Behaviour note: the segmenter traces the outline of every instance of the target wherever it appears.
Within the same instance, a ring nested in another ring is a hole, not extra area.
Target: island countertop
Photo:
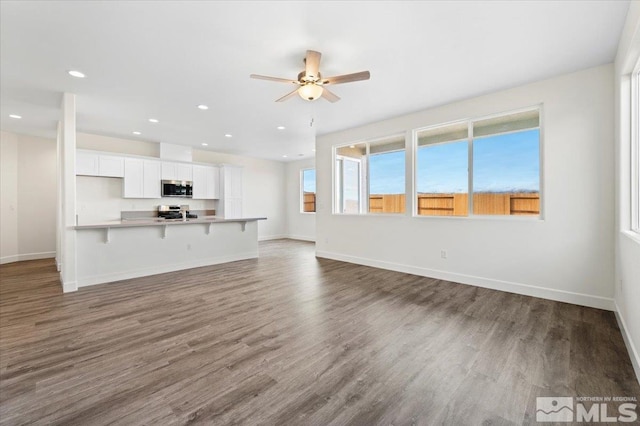
[[[90,229],[117,228],[174,225],[203,224],[241,222],[243,223],[268,219],[265,217],[236,218],[227,218],[218,216],[203,216],[198,218],[178,219],[150,218],[125,219],[78,225],[74,226],[75,230]]]

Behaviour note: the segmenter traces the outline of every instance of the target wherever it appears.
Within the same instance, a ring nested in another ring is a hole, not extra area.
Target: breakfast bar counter
[[[202,216],[197,218],[181,219],[146,218],[105,221],[76,225],[77,261],[77,287],[110,282],[248,259],[258,258],[258,221],[267,219],[263,217],[233,218],[225,218],[217,216]]]
[[[223,217],[213,216],[202,216],[204,217],[179,219],[148,218],[115,220],[74,226],[76,230],[83,229],[98,229],[111,228],[132,227],[153,226],[176,225],[183,225],[203,223],[205,224],[237,222],[238,223],[244,223],[252,221],[266,220],[266,217],[246,218],[233,218],[227,219]]]

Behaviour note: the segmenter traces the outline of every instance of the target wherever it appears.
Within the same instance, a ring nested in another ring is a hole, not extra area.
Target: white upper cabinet
[[[76,175],[99,176],[99,155],[94,153],[89,153],[80,151],[76,151]]]
[[[193,180],[193,166],[189,164],[162,161],[162,170],[161,172],[162,180],[191,181]]]
[[[144,198],[144,165],[143,160],[139,159],[127,158],[124,162],[123,196],[125,198]]]
[[[100,155],[98,159],[99,172],[99,176],[110,177],[124,177],[124,159],[123,157],[107,155]]]
[[[105,155],[92,152],[78,151],[76,153],[76,175],[111,177],[124,177],[124,157],[113,155]]]
[[[193,165],[193,199],[215,199],[219,198],[219,168],[214,166]]]
[[[161,198],[161,164],[159,161],[143,160],[143,192],[144,198]]]
[[[228,197],[242,199],[242,169],[237,167],[225,166],[227,177],[223,184],[220,167],[211,165],[202,165],[176,161],[163,161],[147,157],[121,156],[95,151],[76,150],[76,175],[115,177],[123,177],[123,198],[161,198],[161,180],[184,181],[192,182],[193,199],[220,199],[223,191]]]
[[[161,163],[158,161],[138,159],[136,158],[124,158],[124,171],[123,194],[123,198],[161,198]]]

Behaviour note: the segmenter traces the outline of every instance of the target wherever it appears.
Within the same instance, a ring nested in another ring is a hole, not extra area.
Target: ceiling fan
[[[340,98],[324,86],[331,84],[339,84],[363,80],[368,80],[370,77],[370,71],[365,71],[326,78],[323,78],[319,70],[321,53],[313,50],[307,50],[304,60],[305,65],[305,69],[298,74],[297,80],[265,76],[255,74],[251,74],[250,78],[294,84],[298,86],[295,90],[276,100],[276,102],[282,102],[291,98],[297,94],[305,100],[312,101],[322,97],[331,102],[337,102]]]

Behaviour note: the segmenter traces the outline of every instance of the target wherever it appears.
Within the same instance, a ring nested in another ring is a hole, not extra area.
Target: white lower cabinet
[[[193,199],[219,199],[219,167],[197,165],[193,165],[193,179],[192,183],[193,187]]]
[[[125,158],[124,165],[123,198],[161,198],[161,163],[158,161],[129,158]]]

